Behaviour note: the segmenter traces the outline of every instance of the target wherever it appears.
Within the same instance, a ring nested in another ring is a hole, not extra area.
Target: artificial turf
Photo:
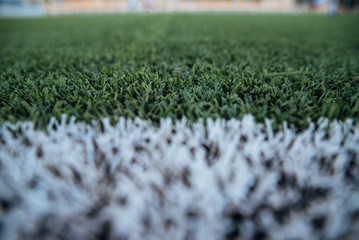
[[[115,120],[121,116],[132,118],[137,116],[157,122],[162,118],[170,117],[176,119],[184,117],[192,121],[204,118],[240,119],[247,113],[252,113],[259,122],[266,118],[273,119],[276,126],[284,121],[301,131],[307,126],[307,119],[317,120],[322,116],[331,119],[342,119],[351,118],[358,122],[359,114],[359,15],[344,15],[333,18],[325,15],[298,15],[219,13],[191,14],[134,14],[48,17],[36,19],[0,19],[0,123],[32,120],[39,128],[44,127],[52,116],[58,118],[64,113],[87,122],[105,117]]]

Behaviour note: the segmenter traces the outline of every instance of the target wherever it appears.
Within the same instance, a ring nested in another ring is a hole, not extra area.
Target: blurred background
[[[0,16],[4,17],[21,16],[35,16],[61,14],[88,13],[120,12],[169,11],[236,11],[259,12],[304,12],[308,11],[323,12],[328,11],[329,5],[329,1],[315,8],[311,8],[311,0],[0,0]],[[339,11],[353,11],[358,12],[359,6],[359,0],[339,0]]]

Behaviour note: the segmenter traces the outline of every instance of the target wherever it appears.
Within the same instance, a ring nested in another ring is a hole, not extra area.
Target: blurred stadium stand
[[[42,1],[34,0],[36,1],[20,0],[0,0],[0,17],[11,17],[32,16],[39,16],[47,14],[46,3]]]
[[[169,11],[234,11],[263,12],[304,12],[309,10],[310,0],[0,0],[0,16],[36,16],[58,14],[87,13],[116,12]],[[357,11],[359,7],[359,0],[340,0],[340,10],[348,10]],[[328,6],[325,4],[316,9],[316,11],[323,12],[327,11]]]

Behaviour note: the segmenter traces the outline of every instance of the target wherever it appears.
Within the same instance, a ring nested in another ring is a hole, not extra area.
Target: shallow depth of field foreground
[[[321,121],[299,134],[285,127],[274,135],[269,120],[266,125],[256,124],[252,116],[247,115],[240,121],[208,120],[205,128],[202,122],[187,126],[184,121],[172,123],[170,119],[161,121],[160,126],[154,127],[150,122],[137,119],[133,121],[122,119],[113,127],[106,119],[92,126],[76,123],[72,118],[68,124],[65,117],[60,123],[52,121],[46,131],[35,130],[32,123],[6,124],[0,129],[1,141],[0,163],[1,167],[1,178],[0,193],[2,197],[2,235],[4,239],[37,239],[41,238],[78,239],[237,239],[350,239],[358,235],[359,220],[358,163],[359,127],[350,123]]]
[[[359,34],[358,15],[340,15],[334,18],[324,15],[295,15],[220,13],[190,14],[138,14],[54,17],[33,19],[0,19],[0,239],[129,239],[203,239],[212,240],[223,239],[324,240],[355,239],[359,234]]]

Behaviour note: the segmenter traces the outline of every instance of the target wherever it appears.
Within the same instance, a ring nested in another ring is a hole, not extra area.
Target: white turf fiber
[[[150,122],[137,119],[133,121],[122,119],[113,127],[106,118],[97,124],[88,125],[71,120],[67,122],[65,117],[59,122],[51,121],[46,132],[34,128],[31,122],[13,124],[4,123],[0,127],[0,239],[8,240],[27,239],[167,239],[171,240],[194,239],[214,240],[221,239],[273,239],[277,240],[296,239],[359,239],[359,127],[349,122],[331,122],[321,120],[300,134],[284,126],[278,133],[273,133],[270,122],[258,125],[249,114],[241,120],[209,120],[192,124],[181,121],[163,120],[159,126],[153,126]]]

